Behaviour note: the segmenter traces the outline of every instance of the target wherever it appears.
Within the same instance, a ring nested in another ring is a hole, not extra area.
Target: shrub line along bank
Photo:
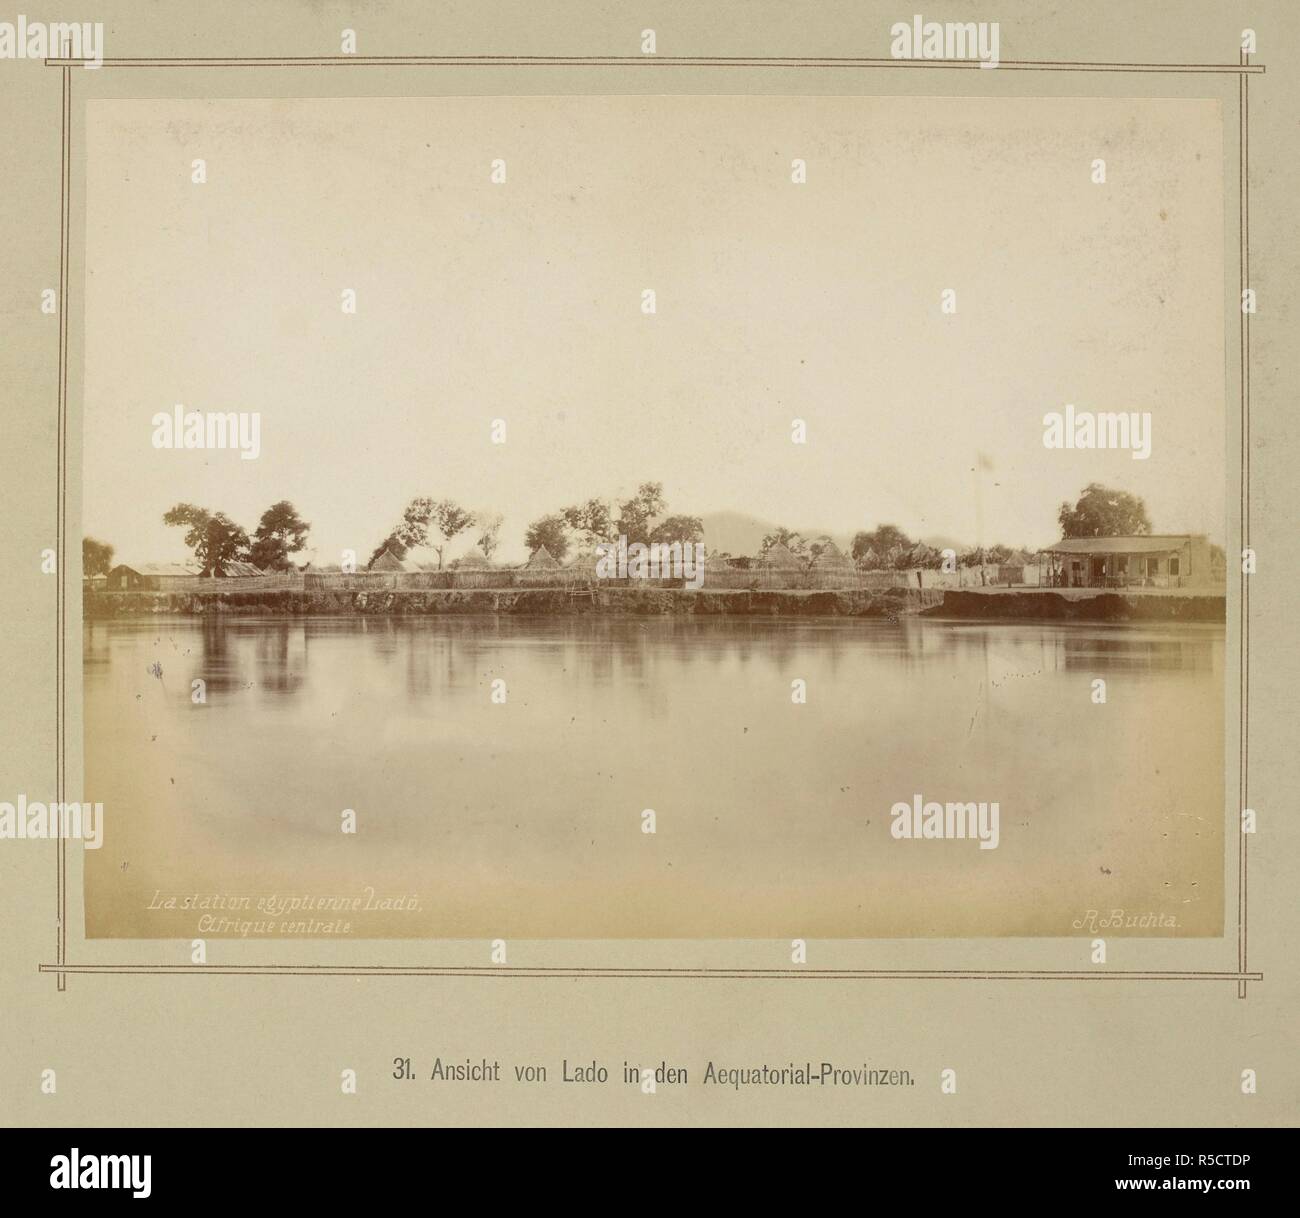
[[[1084,597],[1050,590],[983,592],[965,590],[901,588],[818,590],[759,589],[690,591],[677,588],[636,587],[468,589],[397,589],[245,591],[216,592],[84,590],[84,616],[92,620],[143,614],[210,615],[313,615],[420,616],[483,614],[574,616],[595,614],[636,616],[645,615],[840,617],[891,618],[922,615],[979,619],[1113,621],[1142,620],[1225,621],[1226,599],[1221,595],[1149,595],[1107,591]]]

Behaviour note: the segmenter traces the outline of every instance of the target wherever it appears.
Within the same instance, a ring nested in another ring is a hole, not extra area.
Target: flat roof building
[[[1223,582],[1223,572],[1216,570],[1207,535],[1148,534],[1064,539],[1043,549],[1051,562],[1050,579],[1043,581],[1050,586],[1100,588],[1151,587],[1162,588],[1207,587]]]

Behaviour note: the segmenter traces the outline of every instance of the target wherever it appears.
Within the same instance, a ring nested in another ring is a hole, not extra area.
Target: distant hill
[[[951,538],[935,535],[928,535],[919,539],[927,545],[939,550],[951,549],[959,554],[969,547],[967,543],[956,541]]]
[[[737,555],[756,555],[759,551],[764,537],[774,532],[778,526],[771,522],[741,512],[726,511],[702,515],[706,549]],[[831,533],[831,537],[843,550],[851,543],[851,535]],[[808,539],[824,534],[824,529],[801,530],[795,526],[786,526],[793,528]]]

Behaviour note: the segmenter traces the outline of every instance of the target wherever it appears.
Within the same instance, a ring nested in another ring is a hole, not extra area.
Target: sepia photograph
[[[699,1169],[678,1154],[656,1181],[708,1173],[711,1129],[799,1132],[863,1129],[893,1191],[959,1180],[978,1196],[1285,1195],[1300,1107],[1295,926],[1299,567],[1291,561],[1299,355],[1290,287],[1300,273],[1300,6],[1283,0],[953,1],[943,10],[871,0],[98,0],[35,0],[0,15],[0,332],[5,510],[0,515],[0,1007],[0,1177],[38,1213],[54,1195],[376,1212],[454,1131],[458,1179],[579,1180],[590,1198],[626,1191],[625,1155],[556,1158],[531,1130],[693,1131]],[[771,1186],[767,1165],[729,1170],[727,1184]]]
[[[86,938],[720,939],[1220,936],[1224,930],[1226,503],[1223,113],[1217,100],[1145,97],[576,96],[92,99],[86,106],[86,308],[82,544],[85,800],[104,807],[104,840],[84,857]]]

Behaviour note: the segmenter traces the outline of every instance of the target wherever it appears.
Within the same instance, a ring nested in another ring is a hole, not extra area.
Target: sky
[[[504,514],[501,558],[523,558],[527,523],[572,502],[629,495],[643,480],[661,481],[672,513],[744,512],[778,524],[844,534],[890,521],[914,535],[1039,546],[1057,537],[1057,508],[1093,480],[1142,496],[1156,531],[1223,534],[1225,413],[1222,126],[1217,102],[1166,99],[537,96],[88,101],[84,527],[128,561],[184,559],[183,530],[163,527],[162,514],[179,500],[225,512],[251,531],[265,507],[287,497],[312,526],[307,555],[324,564],[353,548],[364,560],[417,494]],[[1070,403],[1079,411],[1150,411],[1153,453],[1046,450],[1042,417]],[[179,404],[188,410],[260,412],[261,452],[155,450],[153,416]],[[791,443],[793,419],[805,420],[807,443]],[[946,288],[956,291],[956,314],[940,312]],[[493,420],[506,421],[506,443],[492,444]],[[806,183],[791,182],[793,159],[806,162]],[[343,289],[356,291],[356,314],[341,309]],[[191,181],[194,159],[206,162],[206,183]],[[1106,161],[1106,183],[1093,182],[1093,160]]]

